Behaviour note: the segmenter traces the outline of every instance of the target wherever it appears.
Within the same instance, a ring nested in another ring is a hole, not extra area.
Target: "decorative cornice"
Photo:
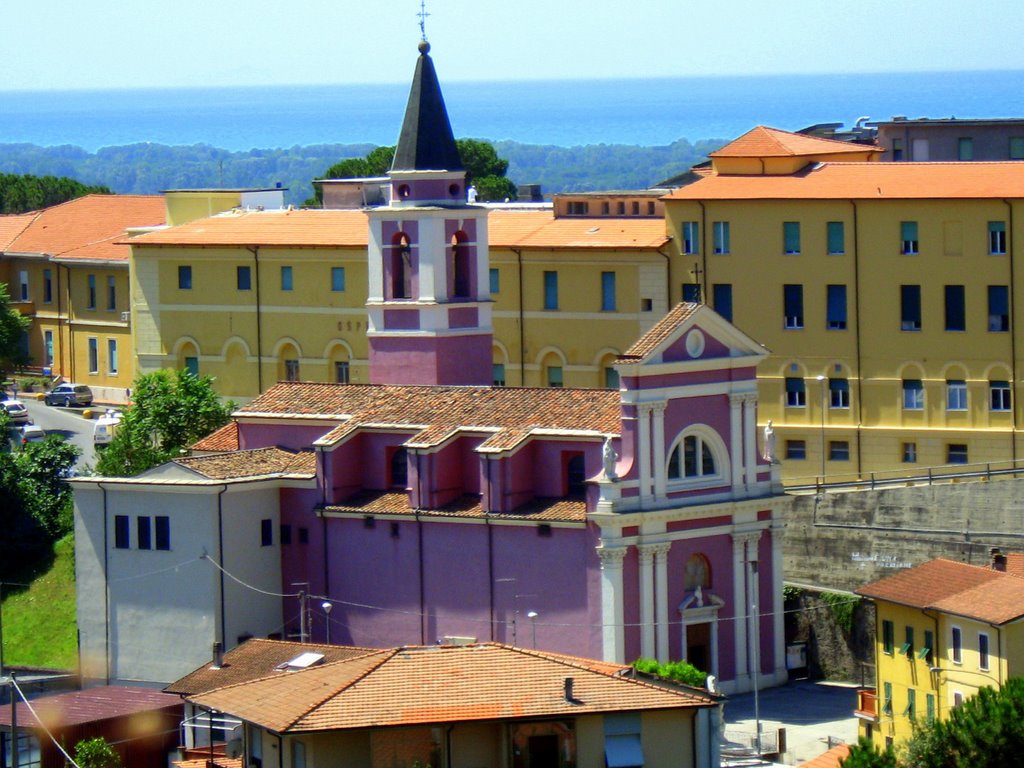
[[[601,566],[602,570],[606,568],[621,568],[625,556],[627,552],[627,547],[620,547],[608,548],[603,546],[595,548],[601,561]]]

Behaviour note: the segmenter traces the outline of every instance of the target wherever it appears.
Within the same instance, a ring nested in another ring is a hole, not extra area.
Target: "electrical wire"
[[[170,571],[199,562],[203,558],[200,556],[161,569],[140,574],[135,574],[118,578],[110,579],[109,582],[114,583],[135,580],[161,574]]]
[[[228,571],[219,564],[208,554],[204,553],[198,559],[208,561],[217,569],[234,581],[240,585],[255,592],[269,596],[286,598],[287,597],[296,598],[300,597],[302,593],[278,593],[267,591],[245,582]]]

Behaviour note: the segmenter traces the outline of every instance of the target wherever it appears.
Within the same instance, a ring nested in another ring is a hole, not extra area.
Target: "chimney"
[[[212,668],[219,669],[223,666],[223,650],[222,643],[218,642],[213,642],[212,653],[213,659]]]
[[[564,678],[564,696],[566,701],[570,703],[575,703],[575,699],[573,693],[574,680],[571,676]]]
[[[1002,554],[999,548],[994,547],[990,549],[991,567],[994,570],[1002,572],[1006,572],[1006,556]]]

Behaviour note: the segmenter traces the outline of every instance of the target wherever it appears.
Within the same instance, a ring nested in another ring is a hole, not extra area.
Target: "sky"
[[[1019,0],[983,0],[974,4],[950,0],[860,0],[854,3],[816,0],[427,0],[426,30],[435,63],[446,81],[478,81],[1008,69],[1024,69],[1024,20]],[[0,91],[156,87],[407,82],[419,39],[420,0],[174,0],[51,0],[5,3]]]

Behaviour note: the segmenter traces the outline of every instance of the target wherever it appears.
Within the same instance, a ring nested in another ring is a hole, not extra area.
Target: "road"
[[[61,435],[78,447],[82,452],[75,466],[80,468],[84,466],[95,466],[96,458],[93,442],[93,421],[82,418],[83,408],[68,408],[47,406],[41,401],[37,401],[31,398],[20,399],[25,405],[34,423],[46,430],[47,434],[51,433]]]

